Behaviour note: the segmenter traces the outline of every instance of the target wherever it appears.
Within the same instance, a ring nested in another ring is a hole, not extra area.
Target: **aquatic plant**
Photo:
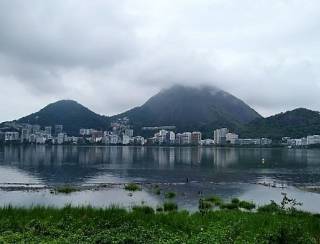
[[[221,198],[217,196],[210,196],[205,198],[204,199],[204,200],[212,203],[217,206],[220,206],[223,202]]]
[[[239,208],[239,205],[236,203],[232,203],[233,202],[229,203],[225,203],[220,206],[221,209],[224,209],[235,210]]]
[[[243,209],[250,210],[248,211],[255,209],[256,207],[256,206],[253,202],[241,201],[239,203],[239,207]]]
[[[199,199],[199,205],[198,207],[200,212],[205,212],[209,210],[213,207],[213,203],[204,199]]]
[[[78,189],[69,185],[63,185],[65,186],[60,186],[56,188],[55,187],[55,192],[60,193],[69,194],[78,190]]]
[[[174,198],[176,195],[176,193],[174,192],[166,192],[165,194],[165,198],[170,199]]]
[[[128,183],[130,184],[126,184],[124,188],[125,190],[130,191],[140,191],[141,189],[141,188],[138,184],[134,183]]]
[[[231,203],[235,204],[239,204],[240,202],[241,201],[237,198],[232,198],[231,201]]]

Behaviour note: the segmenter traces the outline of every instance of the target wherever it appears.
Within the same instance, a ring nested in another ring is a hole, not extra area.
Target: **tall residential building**
[[[239,137],[237,134],[233,133],[227,133],[226,136],[226,142],[232,144],[236,144],[236,142]]]
[[[35,134],[39,132],[40,132],[41,127],[39,126],[41,125],[32,125],[32,133]]]
[[[55,125],[55,135],[59,135],[58,134],[63,132],[63,125]]]
[[[202,138],[201,132],[192,132],[191,137],[191,143],[194,145],[199,145],[201,141],[201,136]]]
[[[18,141],[19,139],[19,132],[5,132],[4,136],[4,140],[7,141]]]
[[[222,128],[220,129],[216,129],[214,132],[214,138],[215,144],[220,145],[222,145],[226,143],[226,134],[230,131],[226,128]]]
[[[165,140],[167,144],[174,144],[175,142],[175,133],[173,131],[169,131],[166,135],[166,139]]]
[[[63,144],[65,140],[65,134],[63,133],[59,133],[57,136],[57,144]]]
[[[180,145],[181,143],[182,134],[181,133],[177,133],[175,136],[175,144]]]
[[[110,136],[110,144],[118,144],[119,142],[119,136],[116,134],[114,134]]]
[[[30,130],[26,128],[23,128],[21,131],[21,142],[27,142],[29,139],[30,134]]]
[[[46,126],[45,129],[45,133],[47,136],[51,136],[52,134],[52,127],[50,126]]]
[[[191,132],[186,132],[182,133],[181,139],[181,143],[182,145],[186,145],[191,143]]]
[[[122,139],[122,144],[124,145],[128,145],[130,142],[130,138],[132,138],[127,135],[123,134]]]
[[[133,138],[133,129],[125,129],[124,134],[125,135],[131,138],[132,136]]]

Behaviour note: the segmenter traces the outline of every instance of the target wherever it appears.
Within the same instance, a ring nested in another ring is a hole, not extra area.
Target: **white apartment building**
[[[181,135],[181,133],[177,133],[175,136],[175,144],[179,144],[177,145],[181,144],[182,133]]]
[[[272,144],[272,140],[267,138],[261,138],[260,140],[260,144],[263,145],[271,145]]]
[[[118,144],[120,140],[119,141],[119,136],[115,134],[111,135],[110,136],[110,144]]]
[[[236,142],[237,144],[244,145],[260,145],[261,141],[260,139],[237,139]]]
[[[181,139],[181,143],[182,145],[186,145],[191,143],[191,137],[192,133],[190,132],[184,132],[183,134],[182,132]]]
[[[214,144],[214,140],[212,139],[205,139],[200,141],[202,142],[200,144],[204,146],[213,145]]]
[[[222,129],[218,129],[214,130],[214,138],[215,144],[225,144],[226,142],[226,134],[230,132],[229,131],[227,128],[220,128]]]
[[[237,139],[239,138],[238,134],[232,133],[227,133],[226,136],[226,142],[232,144],[236,144]]]
[[[191,137],[191,143],[194,145],[199,145],[201,141],[202,137],[202,136],[201,132],[192,132]]]
[[[129,136],[124,134],[122,137],[122,144],[124,145],[128,145],[130,142],[130,137]]]
[[[41,134],[37,134],[35,140],[36,144],[45,144],[46,140],[46,137],[45,136]]]
[[[166,136],[166,143],[173,144],[175,143],[175,133],[173,131],[169,131]]]
[[[131,138],[132,136],[133,138],[133,129],[125,129],[124,134],[125,135]]]
[[[65,140],[65,134],[63,133],[59,133],[57,136],[57,144],[63,144]]]
[[[28,141],[29,139],[30,134],[30,130],[26,128],[25,128],[21,130],[21,142]]]
[[[320,135],[313,135],[311,136],[307,136],[307,145],[320,144]]]
[[[50,126],[46,126],[45,129],[45,134],[49,136],[53,135],[52,134],[52,127]]]
[[[19,133],[17,132],[5,132],[4,136],[4,140],[7,141],[18,141],[19,139]]]
[[[41,127],[39,126],[41,125],[32,125],[32,133],[35,134],[39,132],[40,132]]]

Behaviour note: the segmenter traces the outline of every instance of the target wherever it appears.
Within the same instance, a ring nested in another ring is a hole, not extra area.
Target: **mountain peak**
[[[261,117],[259,114],[239,99],[228,93],[214,87],[208,87],[202,86],[198,87],[194,87],[179,85],[175,85],[161,91],[152,97],[143,105],[113,117],[115,118],[127,116],[134,125],[135,129],[139,129],[143,126],[154,126],[175,125],[178,131],[198,130],[210,134],[216,128],[225,126],[231,128],[236,128],[240,125]]]
[[[18,120],[18,122],[24,123],[37,124],[44,126],[53,126],[57,124],[63,125],[65,130],[68,134],[74,135],[78,135],[80,128],[96,128],[105,129],[108,127],[107,118],[104,116],[99,115],[93,112],[76,101],[72,100],[60,100],[46,106],[39,111],[35,113],[29,115]]]
[[[47,105],[46,107],[51,106],[73,106],[75,105],[80,106],[84,106],[82,105],[76,101],[75,100],[67,99],[61,99],[63,100],[59,100],[55,102],[53,102]]]

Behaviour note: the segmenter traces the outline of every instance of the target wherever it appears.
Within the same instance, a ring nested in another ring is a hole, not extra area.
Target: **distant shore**
[[[225,145],[191,145],[193,144],[187,145],[165,145],[167,144],[159,145],[133,145],[111,144],[102,144],[98,143],[86,144],[32,144],[27,143],[23,144],[19,143],[7,143],[3,144],[0,144],[0,146],[73,146],[78,147],[76,146],[83,147],[116,147],[138,147],[159,148],[164,147],[185,148],[191,148],[189,147],[196,148],[281,148],[290,149],[286,145],[282,145],[278,144],[274,145],[263,145],[265,146],[259,145],[231,145],[233,144]],[[312,146],[314,147],[294,147],[290,148],[291,149],[320,149],[320,145],[319,147]]]

